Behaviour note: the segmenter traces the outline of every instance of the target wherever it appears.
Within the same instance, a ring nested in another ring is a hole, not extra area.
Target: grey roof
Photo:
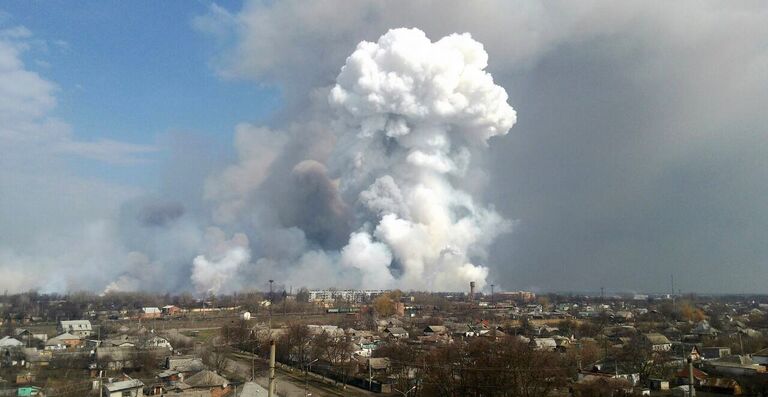
[[[115,382],[108,384],[104,386],[108,391],[113,392],[123,390],[133,389],[140,388],[144,387],[144,383],[137,379],[131,379],[123,381]]]
[[[178,371],[172,370],[165,370],[161,372],[156,375],[161,378],[169,377],[174,375],[178,375],[179,373]]]
[[[60,323],[62,328],[67,330],[80,331],[92,331],[92,326],[90,320],[62,320]]]
[[[23,343],[15,339],[8,336],[7,336],[0,339],[0,347],[14,347],[21,346],[24,344]]]
[[[390,327],[386,329],[385,328],[385,332],[393,335],[403,335],[407,333],[408,332],[404,329],[400,327]]]
[[[655,345],[660,345],[671,344],[671,343],[667,337],[659,333],[649,333],[645,334],[646,339],[652,344]]]
[[[193,387],[209,387],[218,386],[225,387],[230,383],[227,379],[210,370],[203,370],[192,376],[186,379],[185,378],[185,383]]]
[[[206,368],[201,358],[195,357],[185,357],[181,358],[177,357],[173,357],[168,359],[168,369],[183,372],[195,372],[200,371],[206,369]]]
[[[264,388],[258,384],[254,382],[245,382],[241,391],[239,391],[236,397],[263,397],[268,395],[268,391]]]
[[[68,332],[66,332],[55,337],[48,340],[52,340],[53,339],[62,341],[65,340],[75,340],[75,339],[79,340],[81,338]]]
[[[425,328],[424,332],[444,333],[447,331],[446,327],[442,325],[430,325]]]

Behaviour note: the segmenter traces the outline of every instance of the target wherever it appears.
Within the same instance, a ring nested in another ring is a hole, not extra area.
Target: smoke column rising
[[[303,187],[292,191],[303,198],[282,197],[280,205],[317,208],[309,211],[323,221],[304,220],[308,213],[300,208],[282,212],[292,214],[281,230],[300,229],[308,241],[305,253],[291,260],[280,258],[260,258],[255,264],[275,263],[306,274],[286,276],[295,280],[313,281],[305,269],[324,266],[321,272],[336,275],[341,283],[352,281],[362,288],[396,288],[462,291],[470,280],[482,288],[488,275],[488,268],[479,264],[486,259],[488,248],[496,236],[509,230],[510,224],[492,209],[479,205],[469,193],[458,188],[470,169],[472,153],[482,153],[491,138],[506,134],[516,121],[516,112],[507,103],[508,96],[486,71],[488,57],[482,45],[467,34],[454,34],[433,42],[419,29],[394,29],[381,36],[376,43],[363,41],[347,59],[328,95],[328,101],[334,114],[329,125],[336,143],[325,165],[313,160],[299,161],[290,173]],[[194,261],[193,280],[199,291],[217,292],[250,258],[247,240],[239,242],[228,241],[218,232],[227,249],[217,248],[217,253],[197,256]],[[328,248],[322,234],[349,229],[340,249]],[[246,153],[262,153],[258,150],[242,150]],[[245,158],[240,163],[249,164],[254,160]],[[319,262],[309,268],[308,262]]]
[[[343,249],[342,264],[358,268],[362,273],[365,286],[393,286],[442,290],[460,290],[472,279],[482,287],[488,274],[488,268],[471,263],[473,258],[483,259],[488,245],[495,236],[509,228],[509,224],[493,211],[477,205],[467,193],[456,188],[452,182],[464,178],[469,165],[471,148],[485,146],[491,137],[506,134],[516,121],[516,113],[507,103],[507,94],[485,70],[488,57],[482,46],[468,34],[453,34],[433,43],[418,29],[396,29],[388,32],[375,43],[362,42],[347,60],[328,99],[340,118],[336,126],[340,133],[337,150],[343,195],[357,194],[360,210],[359,219],[366,220],[350,238],[350,243]],[[394,270],[399,276],[396,281],[391,275]]]

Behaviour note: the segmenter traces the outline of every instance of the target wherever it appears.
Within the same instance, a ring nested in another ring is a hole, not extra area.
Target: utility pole
[[[282,294],[283,300],[283,315],[285,318],[286,314],[286,309],[287,297],[288,295],[286,291],[284,289]]]
[[[369,390],[372,390],[372,373],[371,358],[368,358],[369,376]]]
[[[275,383],[275,362],[276,350],[275,341],[271,339],[270,344],[270,350],[269,373],[268,397],[274,397]]]
[[[670,274],[671,288],[671,293],[670,298],[672,299],[673,307],[674,309],[675,305],[675,291],[674,278],[674,274]]]
[[[270,289],[269,296],[269,331],[271,335],[272,323],[272,314],[273,294],[273,284],[274,280],[270,279],[269,282]]]

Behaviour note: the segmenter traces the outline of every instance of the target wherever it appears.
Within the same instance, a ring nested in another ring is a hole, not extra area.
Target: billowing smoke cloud
[[[491,138],[506,134],[516,121],[516,112],[507,104],[507,94],[485,70],[489,59],[481,44],[466,34],[454,34],[433,42],[419,29],[392,29],[374,42],[362,41],[344,64],[333,87],[326,91],[327,106],[301,125],[331,134],[319,134],[327,142],[335,142],[328,151],[308,150],[305,158],[296,155],[283,140],[269,140],[274,131],[241,125],[237,135],[241,160],[209,183],[207,193],[224,217],[214,216],[228,227],[252,232],[256,263],[246,267],[248,243],[234,244],[215,255],[198,256],[194,261],[193,280],[199,291],[218,291],[233,272],[279,273],[282,280],[317,286],[342,285],[371,288],[407,288],[445,290],[462,290],[470,280],[484,286],[489,269],[483,265],[490,244],[498,234],[509,230],[510,224],[494,211],[476,203],[470,194],[459,187],[471,167],[471,153],[484,150]],[[313,277],[319,273],[330,276],[322,280]]]
[[[237,288],[227,284],[238,271],[240,267],[249,262],[250,258],[249,242],[247,237],[243,234],[235,234],[231,239],[227,239],[224,232],[220,229],[213,227],[208,229],[206,236],[208,247],[208,253],[194,258],[191,278],[197,292],[215,294],[221,291],[231,292]]]
[[[496,235],[507,230],[510,225],[493,211],[476,204],[470,195],[456,188],[453,181],[464,178],[470,161],[470,148],[486,146],[490,138],[506,134],[516,121],[516,113],[508,104],[505,90],[494,83],[490,74],[486,72],[488,57],[481,44],[466,34],[454,34],[433,42],[419,29],[395,29],[385,34],[376,43],[362,42],[347,60],[328,98],[339,117],[336,127],[340,132],[335,159],[344,197],[358,197],[359,219],[367,222],[361,225],[344,250],[344,263],[362,270],[364,279],[393,287],[461,290],[470,280],[484,286],[488,268],[473,263],[473,259],[484,260],[489,244]],[[394,271],[398,276],[396,281],[387,276],[387,271]],[[392,269],[391,258],[398,266]]]

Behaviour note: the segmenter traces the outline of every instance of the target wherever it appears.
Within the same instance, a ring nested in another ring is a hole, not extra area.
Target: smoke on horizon
[[[220,222],[274,236],[273,243],[279,247],[296,240],[300,242],[280,250],[265,241],[250,250],[247,240],[219,253],[204,253],[194,259],[193,280],[199,292],[219,292],[235,274],[274,274],[292,284],[318,287],[344,284],[355,287],[442,290],[463,290],[469,281],[475,281],[482,289],[489,271],[483,264],[494,237],[509,230],[511,225],[492,209],[479,205],[470,194],[458,187],[470,168],[472,153],[483,151],[493,137],[505,135],[516,121],[516,112],[507,104],[508,95],[485,70],[489,59],[482,45],[467,34],[453,34],[433,42],[419,29],[393,29],[374,42],[362,41],[347,59],[327,97],[331,116],[310,121],[331,133],[320,136],[335,142],[322,158],[293,157],[293,165],[285,159],[290,142],[277,142],[268,138],[275,133],[261,128],[242,128],[238,130],[240,161],[209,182],[207,194],[212,198],[226,197],[224,201],[214,200]],[[265,206],[262,199],[272,190],[279,196]],[[269,173],[283,175],[277,184]],[[280,233],[293,236],[280,242]],[[247,263],[252,254],[256,259],[254,264]]]

